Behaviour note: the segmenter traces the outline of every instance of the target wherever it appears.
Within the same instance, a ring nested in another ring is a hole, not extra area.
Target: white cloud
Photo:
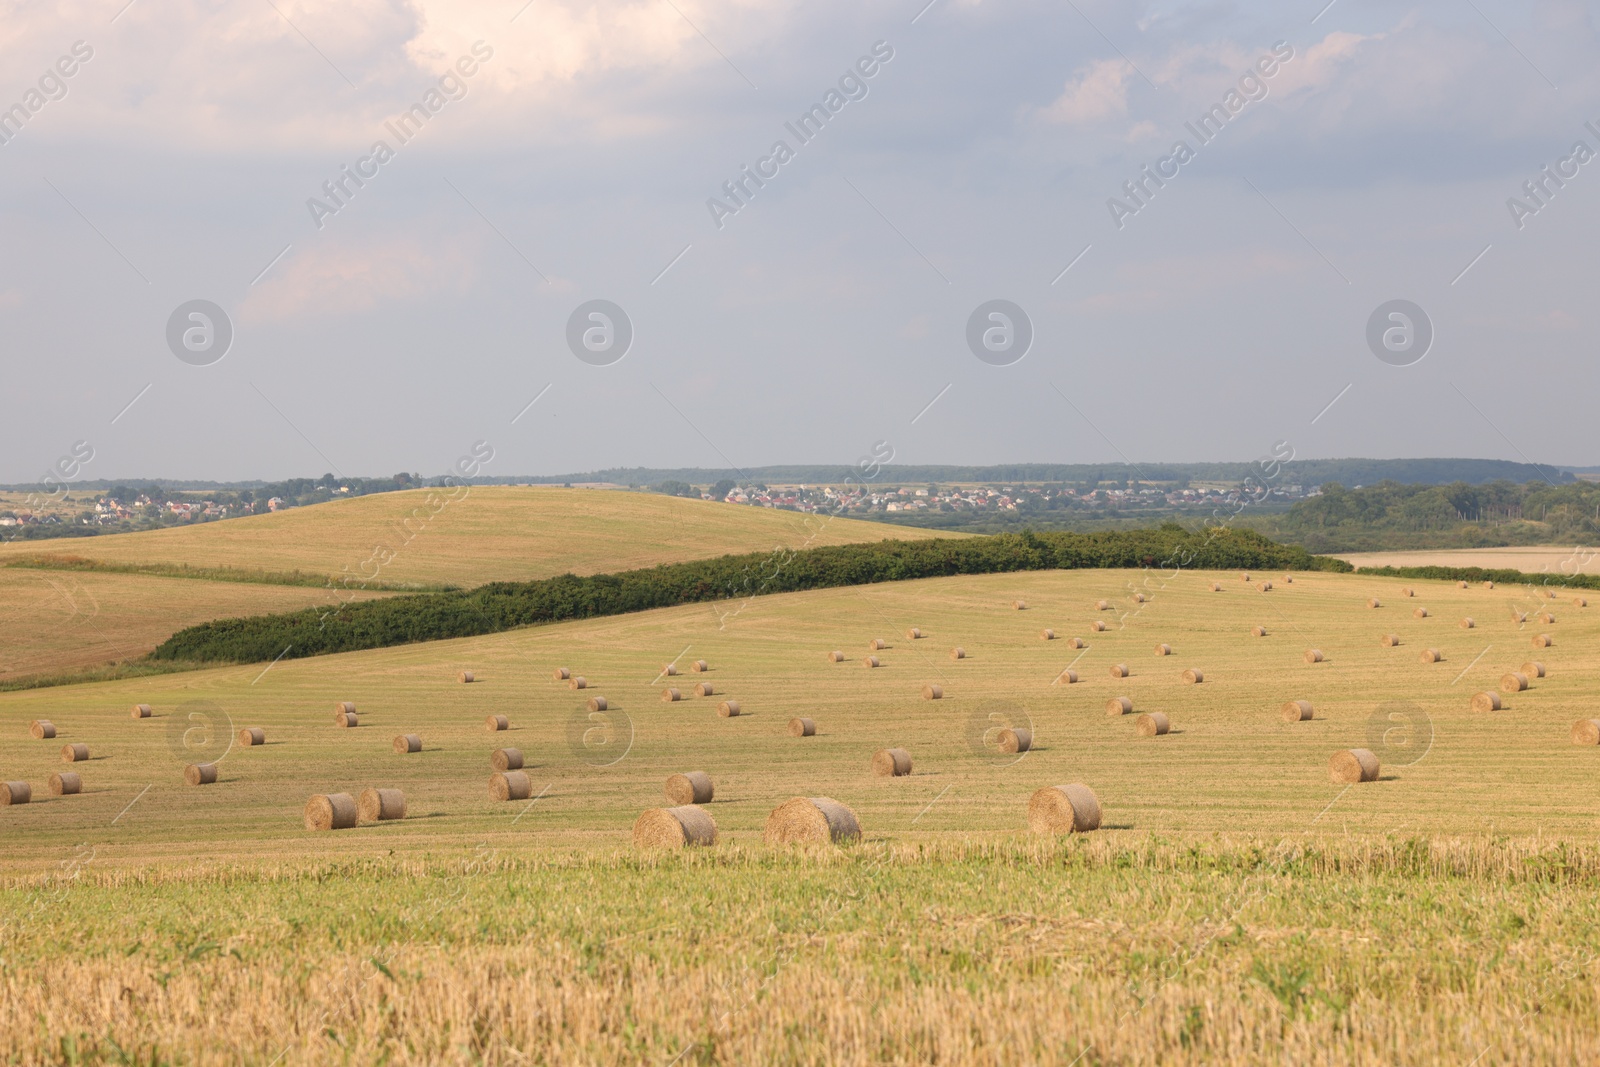
[[[1096,60],[1065,85],[1063,93],[1043,112],[1048,119],[1072,125],[1084,125],[1126,116],[1128,108],[1126,85],[1131,72],[1126,60]]]

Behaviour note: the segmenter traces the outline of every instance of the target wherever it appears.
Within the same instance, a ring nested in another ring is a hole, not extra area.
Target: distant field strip
[[[40,555],[6,562],[0,565],[10,569],[138,575],[208,581],[318,588],[344,591],[331,575],[318,575],[299,571],[285,572],[252,571],[233,567],[196,567],[158,563],[120,563],[63,555]],[[360,583],[356,588],[369,592],[444,592],[459,590],[460,586],[444,583],[393,583],[373,580]]]

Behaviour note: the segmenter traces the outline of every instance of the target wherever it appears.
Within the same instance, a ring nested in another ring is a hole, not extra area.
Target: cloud
[[[1131,72],[1127,62],[1119,58],[1095,61],[1066,84],[1062,95],[1043,111],[1049,120],[1072,125],[1085,125],[1126,116],[1128,109],[1126,86]]]
[[[325,235],[324,240],[284,261],[267,278],[252,289],[240,309],[242,321],[255,323],[342,316],[367,312],[383,304],[462,293],[469,288],[475,276],[474,258],[435,247],[426,249],[416,240],[404,239],[365,244],[341,243]]]

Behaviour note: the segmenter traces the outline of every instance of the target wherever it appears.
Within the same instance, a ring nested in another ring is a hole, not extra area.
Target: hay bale
[[[369,787],[360,794],[358,802],[358,819],[363,822],[386,821],[404,819],[407,811],[407,804],[403,793],[400,789]]]
[[[827,653],[827,660],[834,663],[843,662],[845,657],[842,651],[834,650]],[[671,673],[676,674],[675,667]]]
[[[1519,667],[1520,672],[1526,675],[1531,679],[1536,678],[1544,678],[1546,675],[1546,669],[1544,663],[1537,661],[1527,661]]]
[[[420,752],[422,748],[422,742],[420,736],[415,734],[397,735],[393,740],[393,751],[398,754],[411,754]]]
[[[1527,614],[1519,611],[1513,610],[1511,614],[1512,616],[1512,621],[1519,624],[1527,622]]]
[[[1319,649],[1307,649],[1303,656],[1305,664],[1313,664],[1323,662],[1325,658],[1323,652]]]
[[[1096,632],[1105,632],[1108,628],[1106,623],[1102,620],[1095,620],[1091,625],[1092,630]]]
[[[1413,613],[1415,618],[1425,618],[1429,617],[1429,612],[1427,608],[1423,607],[1417,607]]]
[[[1136,592],[1133,596],[1134,601],[1137,603],[1145,603],[1147,599],[1145,594]]]
[[[1368,602],[1369,608],[1381,608],[1381,602],[1376,598],[1371,598]]]
[[[666,799],[676,805],[703,804],[711,802],[714,797],[714,782],[703,770],[673,774],[665,781],[664,792]]]
[[[568,681],[571,677],[571,673],[570,668],[564,667],[557,667],[553,673],[553,680],[558,681]]]
[[[816,732],[816,725],[813,719],[805,717],[797,717],[790,720],[788,726],[788,731],[791,736],[798,737],[805,737],[814,736]]]
[[[881,665],[877,656],[869,656],[864,658],[863,663],[866,668],[877,668]]]
[[[1165,713],[1157,712],[1141,714],[1135,721],[1137,735],[1143,736],[1159,736],[1167,734],[1170,729],[1170,721]]]
[[[1574,722],[1571,731],[1571,739],[1573,744],[1592,746],[1600,745],[1600,720],[1592,719],[1585,719]]]
[[[1040,789],[1031,795],[1028,806],[1028,821],[1030,830],[1035,833],[1076,833],[1091,832],[1099,828],[1102,814],[1099,802],[1093,791],[1084,784],[1074,783]]]
[[[661,674],[668,677],[674,677],[679,673],[675,663],[668,663],[663,666]],[[842,659],[842,653],[830,653],[830,661],[835,655]]]
[[[1241,572],[1240,577],[1241,580],[1247,583],[1250,581],[1250,576],[1248,572]]]
[[[1495,586],[1493,581],[1485,581],[1483,584],[1484,588],[1492,590]]]
[[[1098,601],[1096,606],[1098,611],[1106,611],[1111,610],[1111,606],[1108,601],[1103,599]]]
[[[1268,631],[1263,626],[1254,626],[1251,631],[1252,636],[1257,637],[1264,637],[1268,635]]]
[[[1264,593],[1273,590],[1273,584],[1270,580],[1260,583],[1258,590]]]
[[[1580,608],[1587,608],[1587,600],[1583,597],[1575,597],[1573,601],[1574,605]]]
[[[1464,629],[1470,629],[1475,628],[1475,620],[1471,617],[1464,617],[1460,622],[1460,627]]]
[[[340,701],[335,704],[333,711],[336,722],[339,715],[357,713],[357,708],[354,702],[348,701]]]
[[[31,799],[31,787],[29,783],[21,781],[0,782],[0,806],[9,806],[29,803]]]
[[[62,761],[68,763],[87,761],[89,757],[89,749],[86,743],[71,743],[62,747],[61,752]]]
[[[1358,748],[1337,752],[1331,757],[1329,767],[1331,780],[1336,784],[1352,784],[1378,780],[1380,767],[1378,757],[1368,749]]]
[[[765,825],[764,842],[770,845],[797,843],[836,843],[859,838],[861,831],[856,815],[849,807],[828,797],[795,797],[776,808],[770,813]]]
[[[908,751],[901,748],[886,748],[878,750],[873,756],[871,763],[874,773],[879,776],[888,777],[906,776],[912,774],[912,760]]]
[[[1157,657],[1170,656],[1172,652],[1170,646],[1164,643],[1160,643],[1155,646],[1154,652]]]
[[[1416,594],[1414,589],[1410,587],[1404,587],[1401,592],[1403,597],[1414,597]]]
[[[1501,690],[1513,692],[1521,692],[1529,689],[1529,680],[1526,674],[1519,672],[1507,672],[1500,681]]]
[[[1435,663],[1443,661],[1444,657],[1441,651],[1437,649],[1430,648],[1423,650],[1420,656],[1421,663]]]
[[[1223,591],[1223,587],[1220,583],[1212,582],[1211,585],[1211,591],[1215,592],[1219,592]]]
[[[1112,664],[1109,669],[1109,673],[1112,678],[1119,679],[1129,677],[1131,672],[1126,664]]]
[[[1552,614],[1547,612],[1539,614],[1538,621],[1545,624],[1552,624],[1556,622],[1556,617]]]
[[[737,717],[742,713],[738,701],[722,701],[718,707],[718,715],[721,717]]]
[[[681,693],[676,687],[666,687],[662,693],[662,698],[664,702],[676,702],[681,700]]]
[[[583,690],[587,688],[587,679],[583,676],[574,676],[568,681],[569,689],[574,690]]]
[[[873,651],[884,650],[888,648],[887,642],[880,638],[874,638],[868,642],[868,648]]]
[[[931,683],[924,686],[922,690],[922,698],[928,700],[935,700],[942,699],[943,695],[942,687],[940,685]]]
[[[702,682],[696,684],[693,691],[696,697],[703,697],[715,695],[714,686],[708,682]]]
[[[36,739],[53,739],[56,735],[56,727],[49,720],[35,720],[30,723],[30,735]]]
[[[248,727],[240,730],[237,739],[239,744],[243,747],[253,747],[265,745],[265,734],[263,729],[259,727]]]
[[[1383,647],[1396,647],[1401,644],[1401,640],[1399,636],[1395,634],[1387,634],[1382,637],[1380,642]]]
[[[1012,604],[1013,610],[1026,610],[1027,606],[1026,602],[1021,600],[1015,600]]]
[[[514,771],[522,769],[524,765],[524,758],[519,748],[508,747],[495,750],[491,755],[491,767],[498,771]]]
[[[1131,698],[1124,696],[1110,698],[1105,706],[1107,717],[1121,716],[1132,713],[1134,705]]]
[[[312,831],[323,831],[353,828],[358,824],[359,808],[356,799],[345,793],[327,795],[313,795],[304,806],[304,821],[306,829]]]
[[[1557,593],[1553,590],[1546,590],[1546,597],[1549,599],[1557,599]]]
[[[1312,720],[1314,716],[1313,705],[1308,700],[1291,700],[1282,705],[1281,716],[1284,722],[1295,723]]]
[[[958,646],[953,648],[950,653],[950,658],[953,660],[958,660],[966,658],[966,653],[963,647]]]
[[[1041,638],[1046,641],[1056,640],[1056,636],[1054,630],[1050,628],[1046,628],[1041,631]]]
[[[919,627],[911,627],[906,630],[906,636],[908,639],[915,640],[921,639],[923,635]]]
[[[1532,640],[1533,647],[1538,648],[1553,647],[1553,638],[1547,634],[1540,634],[1535,636]]]
[[[712,816],[691,804],[664,809],[647,809],[637,818],[633,828],[633,843],[636,848],[655,849],[661,848],[706,847],[714,845],[717,839],[717,829]]]
[[[1062,684],[1074,684],[1078,682],[1079,676],[1075,670],[1069,668],[1063,670],[1058,677],[1058,681]]]
[[[511,770],[504,772],[498,772],[491,776],[489,790],[491,798],[498,801],[525,800],[532,796],[531,779],[523,770]]]
[[[1185,684],[1198,684],[1204,681],[1203,673],[1200,669],[1192,668],[1184,671],[1182,677]]]
[[[48,781],[48,786],[52,795],[60,796],[80,794],[82,790],[82,783],[81,776],[75,772],[53,772]]]
[[[355,728],[359,726],[359,718],[357,714],[353,712],[347,712],[335,719],[336,726],[343,728]]]
[[[1030,750],[1032,745],[1032,730],[1027,728],[1007,728],[1000,731],[996,739],[999,750],[1004,753],[1024,753]]]
[[[594,696],[587,703],[588,710],[592,712],[600,711],[604,711],[608,709],[608,700],[603,696]]]
[[[1067,646],[1074,649],[1081,649],[1086,647],[1086,643],[1080,638],[1074,637],[1067,640]]]
[[[704,673],[710,670],[709,663],[705,660],[702,659],[694,661],[691,665],[691,671],[697,673]]]
[[[503,715],[490,715],[486,717],[485,725],[488,732],[501,732],[509,730],[509,720],[507,716]]]
[[[458,678],[461,683],[471,683],[475,681],[475,677],[474,672],[468,670],[464,670],[459,673]]]
[[[213,784],[217,781],[218,769],[216,763],[191,764],[185,767],[184,777],[187,784],[194,786]]]
[[[1458,582],[1458,588],[1464,589],[1468,588],[1468,582],[1464,580]]]
[[[1283,580],[1287,584],[1292,584],[1294,580],[1293,575],[1286,575]]]
[[[1502,710],[1503,706],[1500,694],[1495,691],[1484,691],[1473,696],[1470,703],[1471,709],[1476,712],[1485,712]]]
[[[144,719],[152,716],[152,709],[150,705],[146,704],[133,704],[131,710],[131,718],[136,719]]]

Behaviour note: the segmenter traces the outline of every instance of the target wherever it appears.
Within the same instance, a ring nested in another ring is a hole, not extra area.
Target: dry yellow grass
[[[1394,566],[1399,567],[1423,566],[1478,567],[1489,569],[1513,569],[1528,573],[1575,574],[1600,574],[1600,550],[1570,546],[1527,546],[1468,549],[1398,550],[1334,554],[1360,567]]]

